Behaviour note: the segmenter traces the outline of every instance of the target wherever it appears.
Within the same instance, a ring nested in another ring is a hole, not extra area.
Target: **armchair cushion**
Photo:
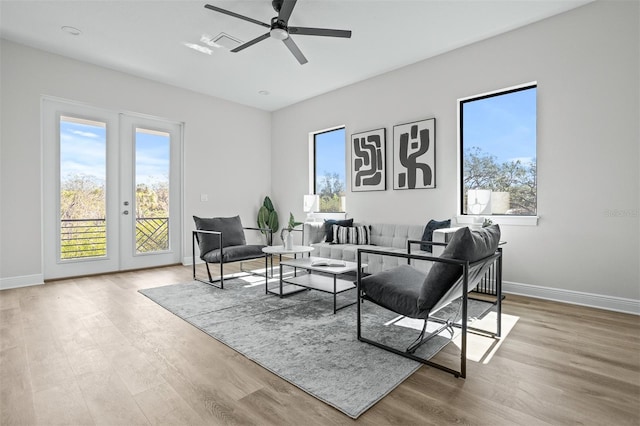
[[[440,257],[474,262],[492,255],[497,249],[500,238],[500,227],[496,224],[473,231],[466,226],[456,231]],[[420,310],[430,311],[455,283],[462,274],[462,268],[458,265],[436,262],[429,272],[421,287],[418,305]]]
[[[362,289],[366,295],[375,301],[375,303],[399,314],[415,318],[419,318],[423,319],[428,317],[429,311],[420,309],[417,302],[426,275],[422,272],[408,265],[401,265],[391,269],[379,272],[361,279],[361,283]]]
[[[216,249],[210,251],[201,256],[202,260],[208,263],[226,263],[253,259],[266,256],[264,252],[262,252],[263,245],[237,245],[235,246],[230,246],[226,247],[222,250]],[[221,252],[222,253],[222,259],[221,260]]]
[[[203,230],[221,232],[223,237],[222,241],[223,247],[246,245],[243,227],[239,216],[231,217],[201,218],[193,216],[197,230]],[[203,255],[213,250],[219,249],[219,236],[215,234],[198,234],[198,240],[201,257],[204,261]]]

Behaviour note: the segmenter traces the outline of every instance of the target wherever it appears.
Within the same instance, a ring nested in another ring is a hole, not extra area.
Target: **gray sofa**
[[[425,225],[412,225],[377,223],[354,223],[353,226],[370,225],[370,245],[334,244],[325,242],[325,227],[324,222],[304,222],[304,237],[303,244],[311,246],[315,249],[311,254],[312,256],[357,262],[357,248],[368,248],[396,252],[407,252],[407,240],[422,240]],[[365,272],[371,274],[392,268],[407,261],[403,259],[385,256],[363,254],[363,262],[368,264]],[[433,241],[445,242],[447,236],[454,228],[435,230],[433,236]],[[439,247],[434,247],[433,253],[421,251],[419,244],[414,244],[411,248],[412,253],[436,256],[442,251]],[[418,269],[426,273],[431,267],[432,262],[424,261],[413,261],[412,265]]]

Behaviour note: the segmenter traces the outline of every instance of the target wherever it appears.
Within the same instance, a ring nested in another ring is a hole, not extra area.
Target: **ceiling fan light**
[[[275,39],[280,40],[284,40],[288,38],[289,36],[288,32],[284,29],[280,28],[272,28],[270,32],[270,36]]]

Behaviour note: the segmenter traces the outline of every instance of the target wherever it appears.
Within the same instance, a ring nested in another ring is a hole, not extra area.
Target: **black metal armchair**
[[[457,230],[448,244],[416,241],[409,241],[407,253],[398,253],[367,249],[359,249],[357,258],[358,264],[357,290],[358,298],[357,321],[357,336],[359,340],[414,360],[448,372],[457,377],[466,377],[467,331],[499,338],[501,333],[502,263],[502,249],[498,247],[501,232],[497,224],[488,227],[473,231],[466,227]],[[366,300],[395,313],[410,318],[424,320],[424,324],[417,338],[403,350],[362,336],[363,304]],[[490,268],[495,268],[495,277],[497,317],[496,332],[489,332],[468,326],[468,292],[474,288]],[[416,355],[418,348],[447,328],[452,332],[454,327],[461,327],[461,342],[460,369],[456,370]],[[363,277],[360,266],[363,252],[408,259],[407,264],[371,275]],[[460,299],[461,325],[452,321],[436,319],[432,315],[456,299]],[[447,245],[440,258],[411,253],[411,244]],[[427,275],[410,265],[412,260],[426,260],[435,262]],[[441,324],[437,330],[426,334],[427,320],[437,322]]]
[[[265,245],[247,244],[244,231],[249,230],[259,231],[266,234],[268,244],[272,243],[272,230],[265,228],[243,227],[239,216],[232,217],[202,218],[193,215],[196,227],[192,234],[193,274],[194,280],[200,281],[221,289],[224,289],[224,264],[265,258],[265,285],[268,278],[267,270],[269,256],[262,251]],[[198,278],[196,272],[196,245],[198,245],[200,259],[204,261],[208,277],[208,281]],[[219,277],[213,278],[209,264],[219,264]],[[240,268],[243,273],[256,273],[243,270],[241,262]],[[219,286],[214,284],[219,281]]]

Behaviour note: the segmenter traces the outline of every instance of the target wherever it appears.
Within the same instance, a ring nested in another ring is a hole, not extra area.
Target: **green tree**
[[[105,188],[103,183],[96,181],[93,177],[85,175],[76,175],[61,182],[60,205],[61,219],[104,219],[106,212]]]
[[[144,184],[138,184],[136,188],[136,218],[146,218],[169,217],[169,191],[167,183],[156,183],[151,186]]]
[[[476,146],[465,151],[463,166],[463,175],[464,195],[470,189],[484,189],[496,192],[508,192],[510,197],[510,207],[509,214],[524,215],[536,215],[537,184],[536,179],[537,168],[535,159],[528,164],[518,160],[506,162],[499,164],[495,156],[489,155]]]
[[[61,182],[60,202],[61,228],[61,252],[62,258],[72,258],[98,256],[106,255],[106,201],[104,184],[91,176],[83,175],[75,175]],[[169,216],[169,185],[165,182],[151,185],[139,184],[136,188],[136,231],[137,251],[142,252],[168,249],[168,232],[167,221],[163,219]],[[142,217],[150,220],[140,221]]]
[[[62,259],[97,256],[102,256],[106,254],[106,229],[105,225],[106,209],[105,187],[103,183],[90,176],[84,175],[75,175],[61,181],[60,202],[61,232],[61,255]]]
[[[325,175],[320,180],[317,186],[317,193],[320,197],[320,212],[337,212],[341,211],[341,197],[344,196],[345,184],[343,180],[341,180],[338,173],[331,173],[325,172]]]

